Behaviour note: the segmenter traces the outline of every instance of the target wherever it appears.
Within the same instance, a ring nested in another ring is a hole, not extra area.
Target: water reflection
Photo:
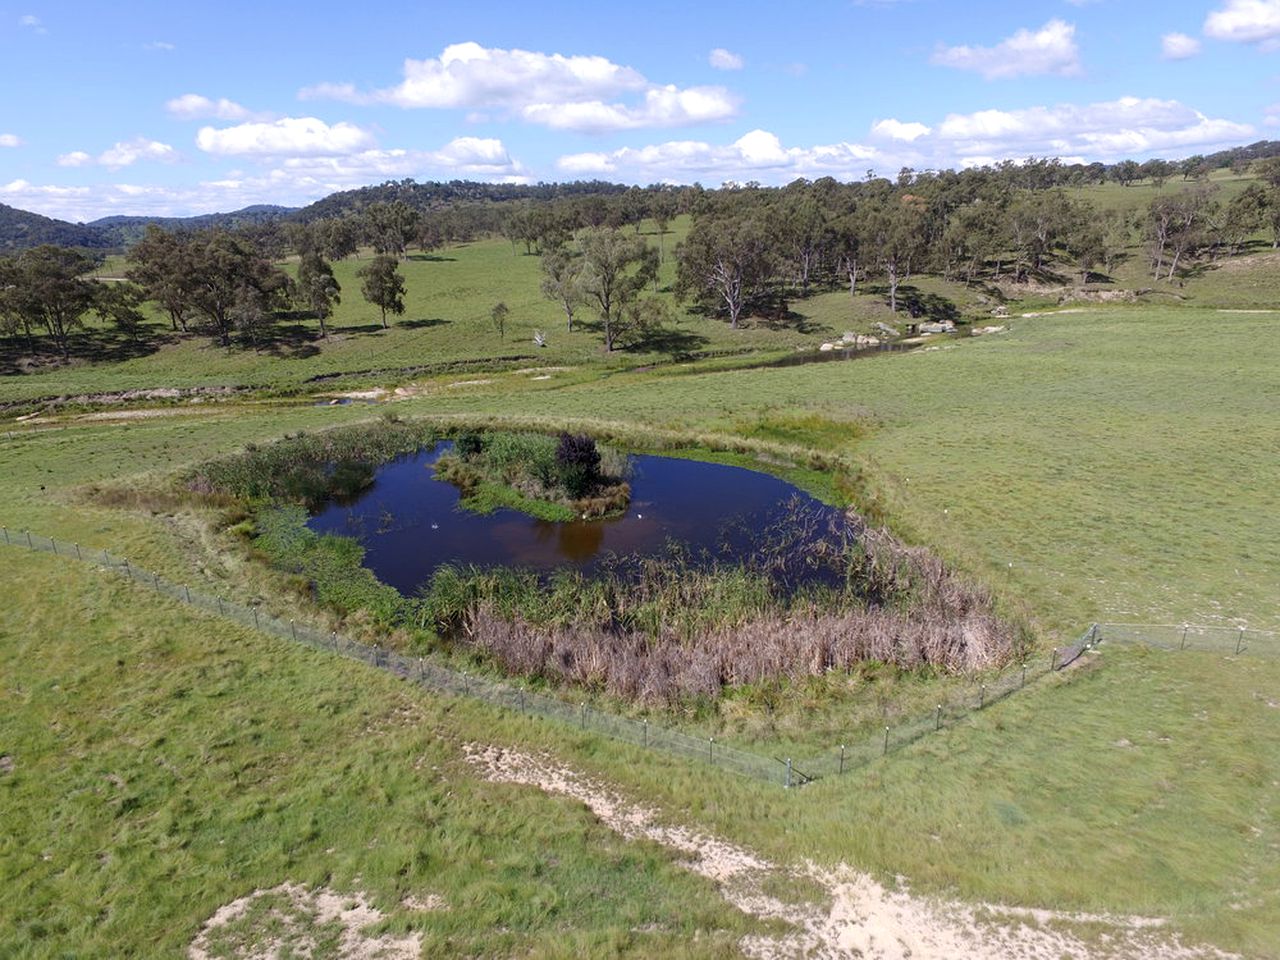
[[[361,494],[325,504],[308,521],[314,531],[355,537],[366,547],[366,564],[380,579],[407,594],[413,594],[444,563],[518,566],[545,573],[566,565],[591,573],[619,555],[667,556],[674,542],[690,556],[733,560],[774,550],[803,551],[811,536],[826,536],[844,522],[841,514],[778,478],[737,467],[681,459],[641,455],[632,457],[632,501],[625,515],[609,519],[552,524],[506,508],[483,516],[460,509],[458,489],[434,477],[430,465],[450,444],[445,443],[382,466]]]

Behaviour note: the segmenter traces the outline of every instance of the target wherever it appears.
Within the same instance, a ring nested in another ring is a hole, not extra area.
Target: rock
[[[828,342],[822,344],[819,348],[821,352],[829,352],[835,350],[835,344]]]

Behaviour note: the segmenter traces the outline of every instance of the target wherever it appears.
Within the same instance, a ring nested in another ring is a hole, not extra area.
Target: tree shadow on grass
[[[396,327],[413,330],[430,328],[449,324],[453,321],[441,318],[421,318],[416,319],[400,321],[395,324]]]
[[[639,332],[628,339],[625,349],[630,352],[647,353],[662,353],[674,360],[682,359],[690,356],[711,342],[705,336],[675,327],[665,326]]]
[[[155,353],[164,345],[174,340],[176,336],[166,333],[151,334],[138,340],[113,330],[92,330],[72,334],[68,341],[69,360],[65,360],[54,341],[46,335],[38,334],[29,339],[22,335],[0,338],[0,377],[42,372],[59,367],[68,362],[113,363],[148,356]]]
[[[405,259],[420,262],[456,262],[456,258],[434,254],[426,253],[419,253],[415,254],[408,254]]]

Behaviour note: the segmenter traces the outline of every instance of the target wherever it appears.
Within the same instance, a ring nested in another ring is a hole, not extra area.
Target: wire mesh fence
[[[999,673],[987,675],[925,713],[894,719],[880,731],[815,756],[796,758],[754,752],[652,723],[599,710],[585,702],[574,703],[520,686],[461,671],[421,658],[365,643],[291,619],[274,616],[257,605],[247,605],[177,583],[103,550],[0,527],[2,543],[99,565],[160,594],[259,631],[359,661],[436,692],[482,701],[523,715],[536,716],[666,754],[704,763],[753,779],[794,787],[822,778],[847,774],[886,754],[940,730],[1019,691],[1027,685],[1074,662],[1103,636],[1095,624],[1072,646],[1054,649],[1050,655],[1015,665]]]
[[[1280,633],[1225,625],[1099,623],[1097,627],[1100,640],[1107,643],[1136,644],[1170,650],[1203,651],[1234,655],[1248,654],[1280,657]]]

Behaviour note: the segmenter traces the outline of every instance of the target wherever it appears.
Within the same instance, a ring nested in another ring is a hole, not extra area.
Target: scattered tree
[[[406,288],[395,257],[384,254],[379,254],[356,273],[363,279],[361,290],[364,300],[380,308],[382,325],[384,329],[388,328],[387,317],[388,311],[399,316],[405,311],[404,298]]]

